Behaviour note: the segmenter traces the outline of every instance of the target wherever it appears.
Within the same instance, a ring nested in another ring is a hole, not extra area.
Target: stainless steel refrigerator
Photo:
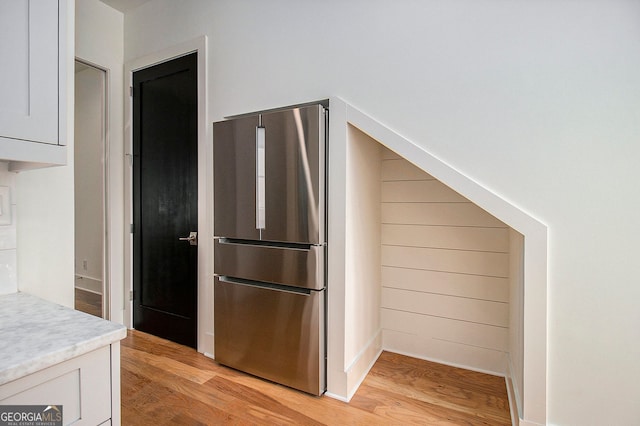
[[[236,117],[213,124],[214,170],[214,327],[215,359],[220,363],[316,395],[322,394],[326,388],[325,303],[326,299],[325,270],[326,249],[325,178],[328,111],[326,102]]]

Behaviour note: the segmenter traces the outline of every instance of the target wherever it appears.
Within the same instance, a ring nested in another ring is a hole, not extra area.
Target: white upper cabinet
[[[0,160],[61,164],[66,162],[66,111],[66,63],[67,59],[66,0],[12,0],[0,2],[0,55],[2,62],[0,69]]]

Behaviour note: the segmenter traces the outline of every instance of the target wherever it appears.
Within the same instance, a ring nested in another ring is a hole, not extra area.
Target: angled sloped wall
[[[508,350],[522,360],[521,367],[504,373],[513,376],[508,380],[509,386],[521,390],[510,394],[520,399],[516,404],[522,424],[544,423],[546,418],[546,297],[547,235],[546,226],[411,142],[338,98],[332,98],[330,103],[331,113],[328,185],[329,189],[329,282],[331,287],[328,304],[332,306],[328,319],[328,394],[348,401],[378,354],[378,340],[369,327],[365,327],[349,315],[361,301],[349,290],[355,278],[347,272],[358,259],[351,257],[345,247],[355,243],[349,240],[349,214],[352,201],[347,178],[349,163],[349,130],[351,126],[398,154],[466,199],[492,215],[507,226],[524,236],[522,267],[523,272],[521,293],[522,309],[516,304],[512,311],[503,312],[502,324],[509,323],[509,316],[521,317],[522,341],[501,335],[497,346],[506,345]],[[512,267],[507,254],[506,261],[496,275],[500,278],[507,278]],[[513,366],[514,363],[501,360],[496,364]],[[383,313],[382,326],[390,322]],[[513,234],[506,234],[505,238],[513,241]],[[386,303],[384,288],[381,303]],[[384,246],[380,257],[385,258]],[[365,260],[366,264],[372,265],[371,260]],[[522,346],[510,348],[514,343]],[[384,208],[381,217],[385,217]]]

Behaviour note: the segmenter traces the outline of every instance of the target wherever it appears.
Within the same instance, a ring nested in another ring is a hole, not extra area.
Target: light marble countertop
[[[126,328],[122,325],[62,306],[25,293],[15,293],[0,296],[0,385],[17,379],[40,370],[113,343],[126,337]]]

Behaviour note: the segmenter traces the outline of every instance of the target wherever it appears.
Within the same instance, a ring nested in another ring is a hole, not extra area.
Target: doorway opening
[[[107,250],[107,142],[107,71],[81,60],[75,60],[75,111],[74,176],[75,212],[75,309],[108,319],[109,315],[109,286]]]
[[[134,329],[134,257],[134,213],[134,168],[133,164],[135,159],[133,147],[134,143],[134,74],[138,72],[163,63],[192,54],[197,54],[197,202],[198,230],[198,244],[194,247],[197,255],[197,350],[213,358],[213,281],[210,277],[209,269],[212,257],[212,243],[207,236],[212,234],[211,226],[213,214],[212,186],[213,182],[212,161],[213,153],[210,130],[207,125],[207,59],[207,36],[201,36],[154,53],[146,55],[125,63],[125,95],[129,100],[125,105],[125,154],[128,160],[128,167],[125,167],[125,223],[132,225],[126,227],[124,262],[125,276],[123,293],[126,297],[124,305],[124,315],[125,325]],[[189,237],[190,232],[179,237]]]

